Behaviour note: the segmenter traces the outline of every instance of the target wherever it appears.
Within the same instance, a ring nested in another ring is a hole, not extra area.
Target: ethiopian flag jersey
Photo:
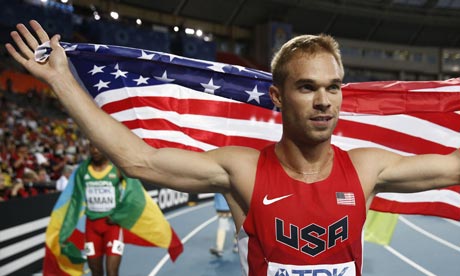
[[[112,214],[117,205],[120,200],[120,187],[121,177],[117,169],[111,163],[102,171],[95,171],[92,165],[79,167],[79,175],[83,177],[81,182],[84,187],[86,202],[86,214],[89,219],[93,220],[108,216]]]
[[[84,188],[92,186],[91,192],[92,212],[98,215],[110,213],[109,218],[123,229],[124,243],[142,246],[154,246],[166,248],[173,262],[180,255],[183,250],[182,242],[164,216],[157,204],[144,189],[142,183],[137,179],[122,176],[123,181],[119,181],[120,175],[112,166],[104,172],[94,172],[89,165],[90,159],[83,161],[72,174],[65,189],[61,194],[53,209],[46,233],[46,244],[45,257],[43,263],[43,275],[84,275],[83,270],[86,259],[84,255],[85,231],[86,218],[90,215],[86,210],[86,194],[91,193]],[[116,207],[109,211],[113,194]],[[112,189],[104,189],[108,187],[115,187],[112,194]],[[94,182],[91,186],[86,182]],[[100,190],[93,188],[102,186]]]

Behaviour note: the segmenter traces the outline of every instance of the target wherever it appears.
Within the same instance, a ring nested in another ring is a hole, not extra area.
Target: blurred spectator
[[[37,180],[36,182],[41,183],[46,183],[50,182],[50,178],[45,168],[43,167],[41,167],[38,169]]]
[[[69,178],[73,171],[73,166],[67,165],[65,166],[64,166],[61,177],[56,181],[56,190],[59,191],[63,191],[67,185]]]
[[[10,162],[13,169],[14,174],[15,178],[22,179],[24,174],[25,170],[28,169],[34,170],[37,166],[36,160],[34,156],[29,153],[29,149],[27,145],[23,144],[19,144],[16,148],[16,151],[12,154]]]
[[[21,179],[17,179],[13,182],[13,186],[9,189],[8,190],[6,195],[5,200],[8,200],[22,198],[27,198],[31,196],[34,196],[38,194],[37,190],[33,188],[28,189],[24,183]]]
[[[57,143],[56,143],[52,154],[50,160],[50,165],[51,169],[50,176],[51,180],[56,180],[61,176],[62,170],[63,169],[65,165],[67,165],[69,160],[65,153],[65,147],[63,143],[59,142]]]
[[[0,202],[3,201],[7,200],[8,191],[8,187],[6,186],[4,174],[2,173],[0,173]]]

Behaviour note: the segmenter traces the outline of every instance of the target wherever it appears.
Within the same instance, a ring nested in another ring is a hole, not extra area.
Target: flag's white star
[[[253,89],[252,91],[244,91],[249,94],[249,98],[248,98],[247,102],[250,102],[251,100],[255,100],[256,102],[260,104],[260,96],[265,94],[260,92],[257,89],[257,84]]]
[[[66,51],[72,51],[76,50],[78,45],[74,44],[72,45],[66,45],[63,47],[65,50]]]
[[[211,66],[208,66],[206,67],[212,70],[217,72],[221,72],[224,73],[224,72],[223,68],[228,65],[227,64],[219,63],[215,62],[214,64],[213,62]]]
[[[148,84],[148,82],[147,81],[151,78],[141,76],[140,75],[138,79],[133,79],[136,83],[137,85],[144,84]]]
[[[150,60],[152,60],[155,55],[154,53],[148,54],[144,51],[142,49],[141,54],[141,56],[137,58],[139,59]]]
[[[204,92],[211,94],[214,94],[215,90],[219,89],[221,86],[214,85],[212,77],[208,83],[199,83],[205,88]]]
[[[100,49],[98,48],[108,48],[106,49],[110,48],[106,45],[94,44],[93,44],[95,48],[95,52],[96,52]]]
[[[115,80],[116,79],[121,76],[122,77],[127,78],[126,73],[127,75],[128,71],[122,71],[119,69],[119,65],[118,62],[115,66],[116,72],[114,72],[110,73],[115,76]]]
[[[154,78],[160,81],[167,82],[172,82],[176,80],[174,79],[169,79],[167,76],[167,72],[166,69],[161,77],[154,76],[156,77]]]
[[[182,57],[177,55],[164,53],[162,56],[164,57],[168,57],[169,58],[169,62],[173,61],[173,59],[178,58],[184,58]]]
[[[244,67],[239,65],[232,65],[233,67],[237,68],[240,72],[246,70],[248,70]]]
[[[90,74],[95,75],[97,73],[103,73],[103,70],[101,70],[107,66],[98,66],[94,65],[92,70],[91,70],[87,73],[92,73]]]
[[[98,91],[103,88],[108,88],[108,83],[109,85],[110,81],[106,82],[104,82],[101,80],[99,80],[99,83],[93,86],[96,87],[97,87]]]

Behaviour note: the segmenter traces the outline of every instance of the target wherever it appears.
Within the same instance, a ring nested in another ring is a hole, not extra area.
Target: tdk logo
[[[275,276],[290,276],[287,270],[285,269],[281,269],[281,268],[276,272]]]
[[[349,267],[345,267],[345,268],[338,270],[340,269],[334,268],[329,270],[327,269],[305,269],[307,270],[292,269],[289,274],[288,270],[280,268],[276,273],[275,276],[345,276],[345,274]]]

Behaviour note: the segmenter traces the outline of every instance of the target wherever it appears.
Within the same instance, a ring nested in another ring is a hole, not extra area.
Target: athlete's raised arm
[[[48,59],[43,62],[37,62],[34,57],[34,52],[40,44],[50,40],[48,35],[37,21],[31,21],[30,25],[38,37],[38,41],[23,23],[17,25],[17,31],[10,32],[18,50],[11,44],[6,44],[6,48],[12,57],[26,68],[30,73],[48,83],[70,115],[80,127],[83,133],[121,169],[130,176],[179,190],[188,191],[228,191],[230,183],[229,173],[231,169],[224,167],[232,163],[226,163],[224,156],[230,157],[232,149],[227,149],[206,153],[199,153],[176,149],[154,149],[120,123],[99,108],[72,75],[64,49],[59,44],[59,34],[51,38],[51,45],[52,51]]]

